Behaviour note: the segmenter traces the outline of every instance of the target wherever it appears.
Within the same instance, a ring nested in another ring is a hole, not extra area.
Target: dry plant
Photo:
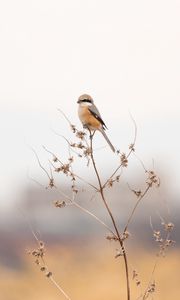
[[[129,146],[128,153],[121,153],[119,150],[114,154],[118,162],[116,167],[105,181],[102,180],[97,164],[93,142],[95,132],[78,130],[76,126],[72,124],[65,114],[59,110],[69,124],[75,141],[70,141],[67,137],[61,136],[67,143],[68,151],[68,157],[65,163],[57,154],[44,147],[44,150],[50,154],[51,158],[49,161],[50,167],[50,172],[42,165],[36,152],[32,149],[37,159],[39,166],[47,175],[48,181],[46,188],[54,188],[61,194],[60,199],[54,201],[55,208],[63,209],[70,205],[75,207],[88,214],[108,230],[109,233],[106,237],[107,240],[116,242],[119,246],[116,253],[115,258],[122,258],[124,262],[126,285],[126,290],[127,300],[133,299],[131,293],[131,280],[134,280],[137,286],[141,286],[141,281],[138,273],[135,269],[130,273],[128,253],[126,247],[126,240],[130,237],[129,226],[139,205],[152,188],[160,186],[160,180],[154,170],[147,170],[141,160],[139,161],[143,168],[145,174],[144,183],[144,189],[133,189],[129,186],[130,193],[136,198],[135,203],[130,212],[123,229],[118,226],[112,210],[106,197],[105,189],[112,189],[116,183],[119,183],[123,169],[128,168],[130,155],[135,155],[135,147],[137,132],[136,122],[132,119],[134,126],[134,137],[133,141]],[[142,288],[138,299],[145,300],[155,292],[155,286],[154,275],[157,264],[157,258],[165,254],[167,248],[174,243],[170,238],[170,234],[174,226],[171,222],[167,223],[161,220],[162,225],[166,233],[163,238],[161,232],[153,229],[152,220],[150,223],[153,233],[154,238],[159,245],[159,251],[156,257],[154,266],[149,280],[146,288],[143,292]],[[99,194],[103,204],[109,216],[111,222],[111,226],[96,215],[78,203],[78,196],[79,190],[78,183],[81,182],[90,187],[94,193]],[[67,299],[72,300],[58,283],[57,283],[47,265],[44,256],[45,252],[44,243],[38,239],[37,235],[32,231],[37,243],[37,249],[28,252],[34,257],[34,261],[39,268],[52,282],[64,296]],[[85,168],[93,168],[97,183],[96,185],[85,179],[74,171],[74,162],[79,159],[85,159]],[[68,178],[70,183],[69,190],[71,195],[67,195],[58,185],[58,181],[55,174],[62,174]]]

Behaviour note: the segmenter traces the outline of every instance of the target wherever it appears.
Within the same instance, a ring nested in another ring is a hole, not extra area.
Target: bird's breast
[[[86,125],[89,129],[94,130],[100,129],[101,125],[101,124],[92,114],[89,110],[87,106],[81,107],[83,106],[79,106],[78,113],[80,119],[83,125]]]

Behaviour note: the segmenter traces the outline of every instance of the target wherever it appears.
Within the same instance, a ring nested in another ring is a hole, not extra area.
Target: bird
[[[115,152],[115,148],[114,147],[111,143],[105,132],[105,131],[107,128],[107,127],[102,119],[102,118],[99,111],[95,105],[93,99],[90,95],[86,94],[81,94],[83,95],[79,96],[77,103],[79,104],[78,112],[79,118],[81,122],[83,125],[83,127],[95,132],[96,130],[100,131],[109,145],[112,151]]]

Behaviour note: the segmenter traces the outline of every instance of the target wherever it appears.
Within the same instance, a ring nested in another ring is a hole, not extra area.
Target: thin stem
[[[48,276],[47,276],[55,286],[64,296],[67,300],[71,300],[71,299],[64,290],[56,281],[52,275]],[[32,234],[37,243],[39,249],[41,247],[41,243],[39,239],[33,229],[29,221],[28,223],[29,227]],[[44,268],[45,267],[48,271],[48,267],[45,260],[43,256],[40,257],[40,258],[42,262]]]
[[[93,188],[97,191],[98,191],[98,188],[89,182],[87,181],[86,180],[75,173],[73,173],[73,175],[83,182],[87,184]]]
[[[58,108],[57,110],[61,113],[69,124],[71,127],[72,125],[72,124],[66,115],[62,110]]]
[[[100,219],[95,215],[88,210],[83,207],[76,202],[71,200],[73,205],[81,210],[86,213],[93,217],[95,219],[102,225],[107,229],[108,229],[108,231],[112,233],[114,237],[118,238],[117,237],[116,234],[112,231],[110,227],[107,225]]]
[[[157,268],[157,267],[160,257],[161,250],[160,249],[159,253],[156,254],[156,259],[151,273],[150,278],[148,282],[147,287],[145,290],[143,295],[142,296],[142,300],[143,300],[147,299],[148,295],[148,289],[151,283],[155,272]],[[166,242],[169,239],[170,233],[171,232],[167,232],[166,236],[164,240],[164,246]],[[150,226],[151,226],[153,233],[154,231],[154,229],[152,224],[151,217],[150,218]]]
[[[126,157],[128,159],[131,154],[131,153],[135,151],[134,148],[136,142],[137,134],[137,127],[136,123],[131,114],[130,115],[134,125],[134,139],[132,144],[131,145],[130,150]],[[113,177],[123,165],[123,163],[121,163],[114,171],[112,174],[106,181],[103,185],[103,187],[104,189],[107,185],[110,179],[114,178]]]
[[[51,281],[56,287],[64,296],[66,299],[71,300],[71,299],[61,287],[55,280],[53,277],[54,276],[50,276],[49,278]]]
[[[146,288],[142,297],[142,300],[143,300],[147,299],[148,293],[148,289],[151,282],[152,282],[153,276],[157,267],[158,263],[159,257],[156,257],[156,258],[153,268],[149,281],[147,285],[147,288]]]
[[[102,185],[103,189],[105,188],[110,180],[110,179],[114,178],[113,177],[123,165],[123,163],[121,163],[115,170],[112,174],[106,181],[103,185],[103,187]],[[128,159],[131,154],[134,150],[131,149],[126,157]]]
[[[52,181],[52,177],[50,177],[49,173],[47,171],[43,166],[41,163],[39,158],[35,150],[31,147],[30,147],[34,154],[38,162],[39,166],[46,174],[50,181],[51,179]]]
[[[94,133],[92,135],[90,130],[89,129],[90,135],[90,140],[91,154],[91,158],[93,165],[97,178],[99,186],[99,191],[101,195],[101,197],[106,208],[113,224],[114,228],[118,238],[119,243],[121,247],[123,254],[124,261],[125,265],[126,276],[127,292],[127,300],[130,300],[130,291],[129,274],[128,265],[126,251],[122,240],[118,229],[114,218],[112,213],[106,201],[104,194],[104,186],[102,185],[98,170],[97,169],[94,157],[93,152],[92,142]]]
[[[131,221],[137,207],[143,198],[147,193],[150,188],[150,186],[148,185],[144,192],[143,192],[134,206],[132,211],[129,217],[126,225],[124,229],[124,232],[128,230],[127,229]]]
[[[92,217],[96,220],[107,229],[108,229],[109,232],[113,234],[113,236],[117,237],[116,235],[109,226],[105,223],[98,217],[96,215],[85,208],[77,203],[74,199],[74,198],[75,197],[71,198],[64,193],[64,192],[59,189],[58,188],[58,192],[66,198],[70,203],[71,204],[78,208]]]

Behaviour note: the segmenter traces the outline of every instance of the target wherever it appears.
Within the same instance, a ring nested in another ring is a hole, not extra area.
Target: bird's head
[[[81,95],[78,99],[77,103],[80,104],[92,104],[93,102],[93,100],[91,96],[87,94],[82,94],[84,95]]]

